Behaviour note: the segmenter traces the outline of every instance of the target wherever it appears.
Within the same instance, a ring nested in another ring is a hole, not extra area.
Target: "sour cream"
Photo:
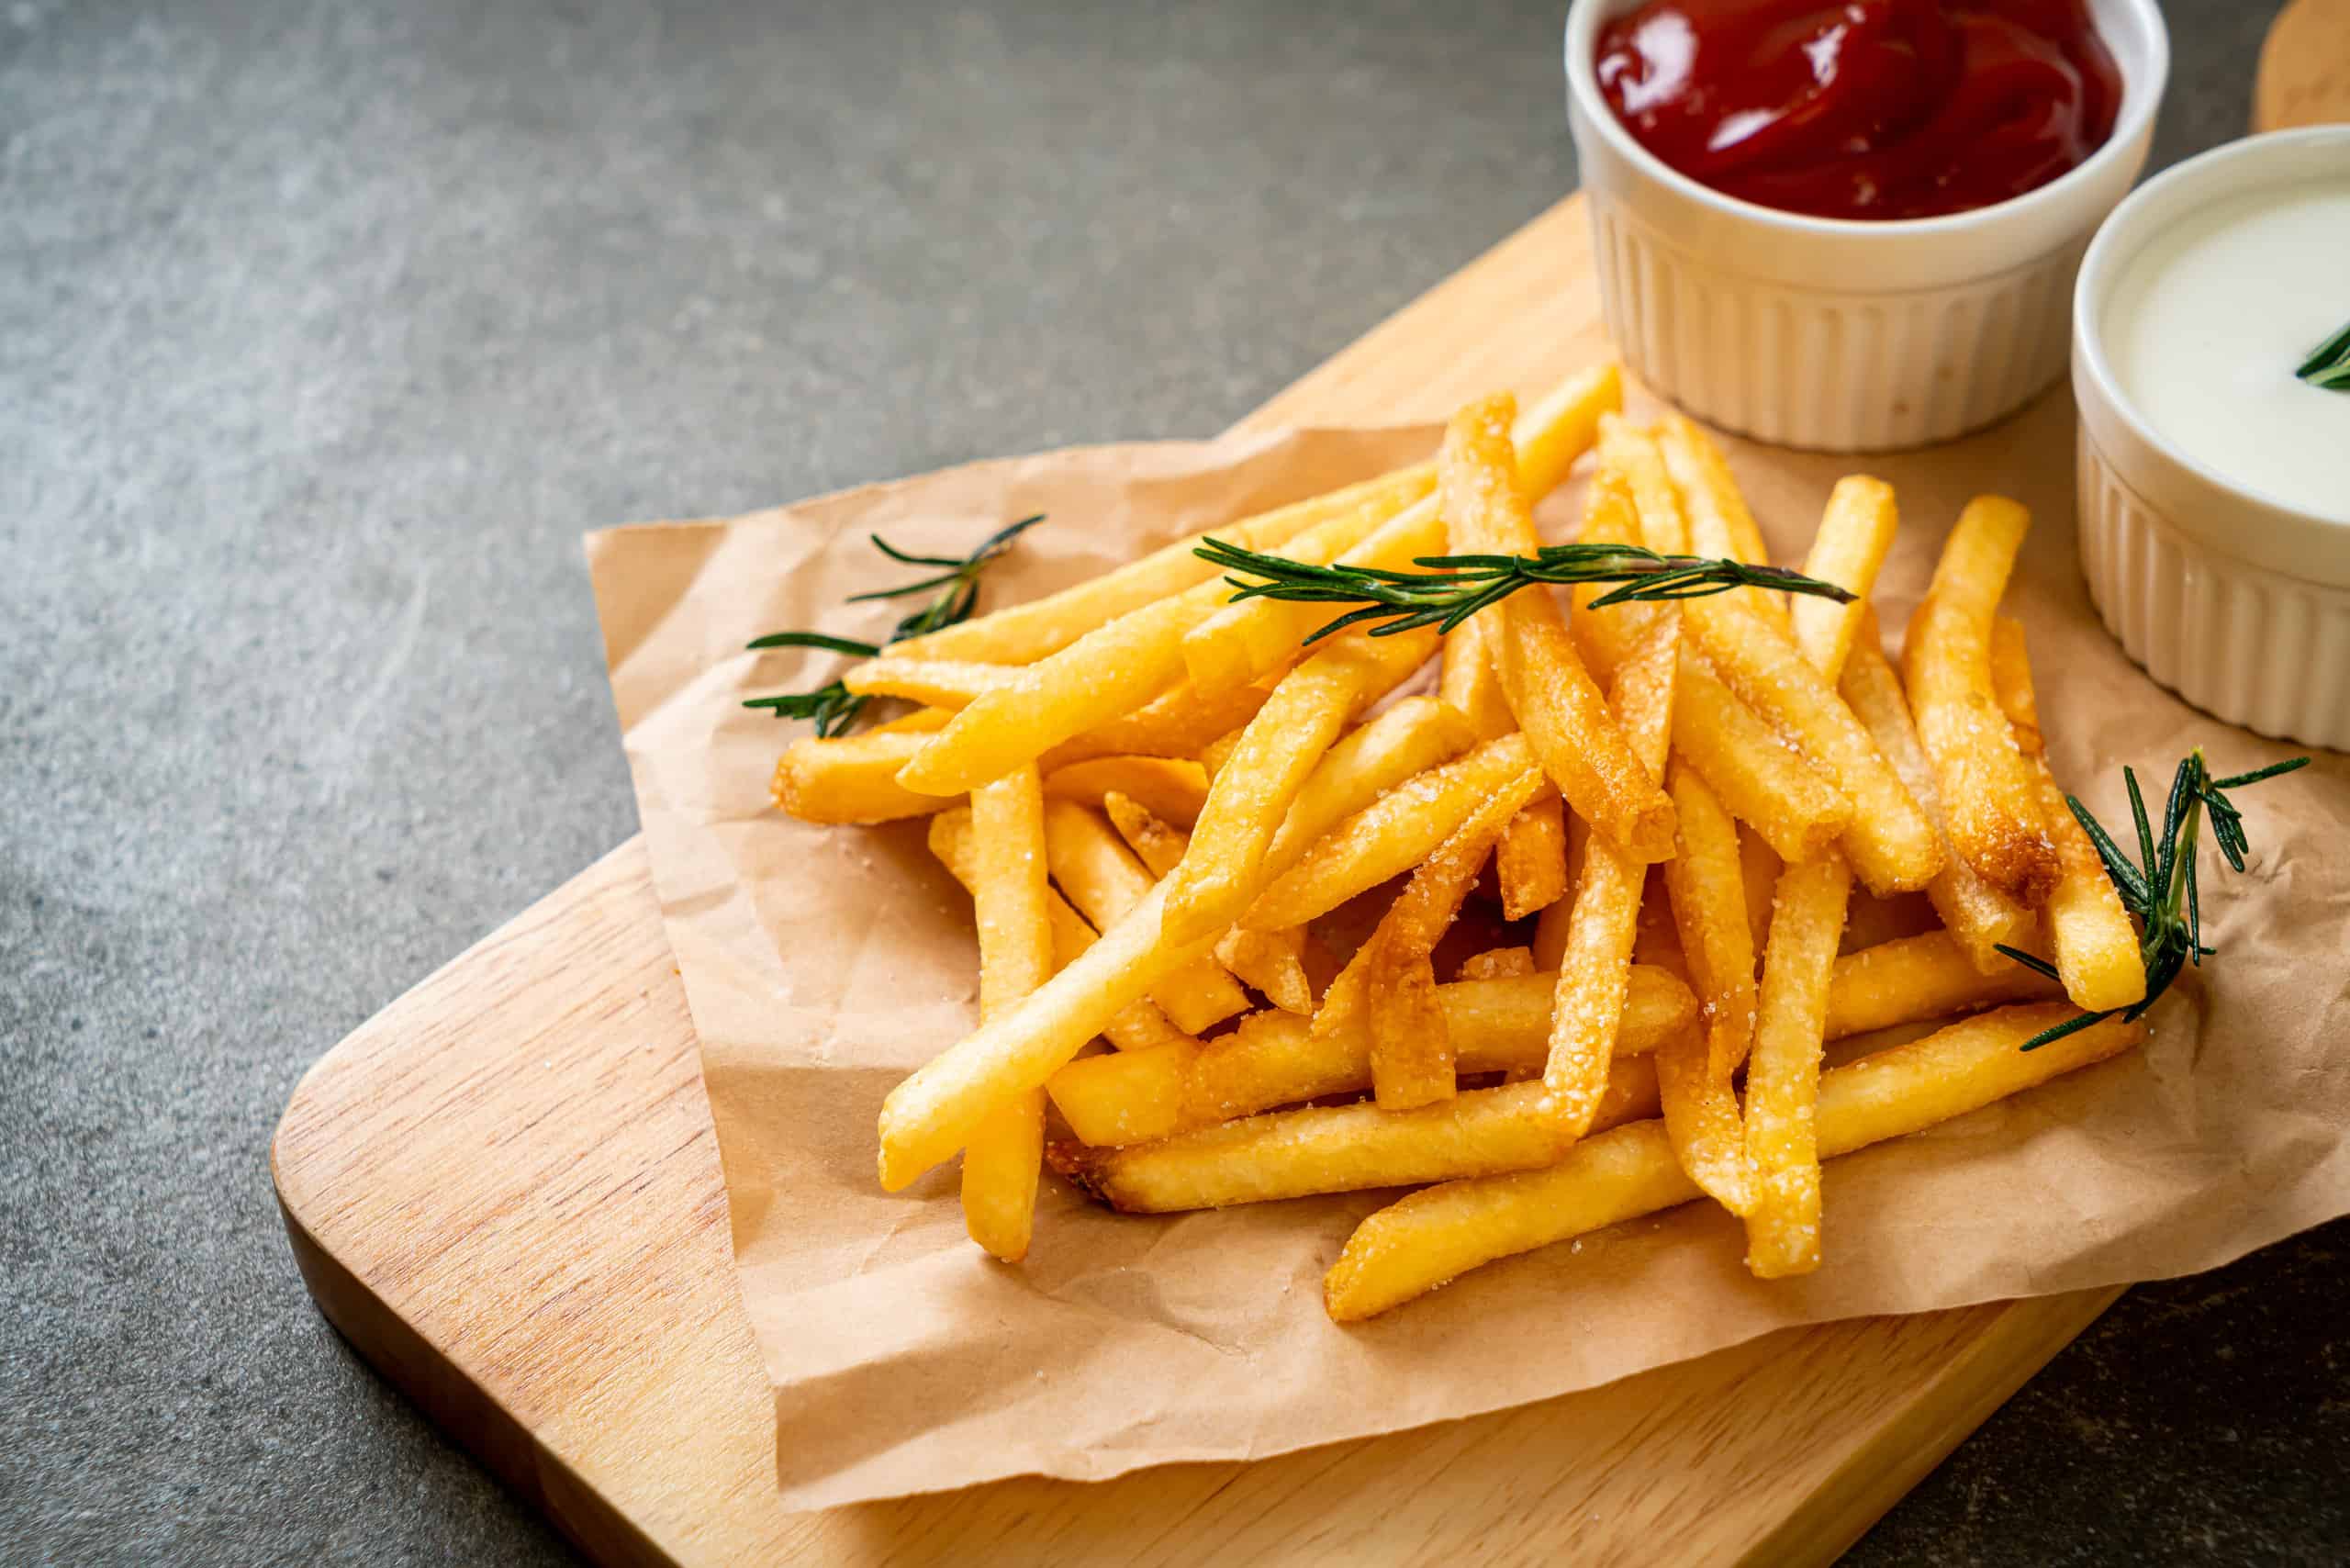
[[[2340,175],[2270,187],[2206,202],[2150,240],[2122,271],[2103,312],[2102,333],[2116,382],[2139,416],[2189,459],[2255,496],[2333,521],[2350,524],[2350,391],[2321,390],[2293,374],[2311,352],[2350,320],[2350,163]]]

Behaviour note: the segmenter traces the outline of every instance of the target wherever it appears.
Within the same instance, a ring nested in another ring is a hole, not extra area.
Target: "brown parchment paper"
[[[1737,1223],[1704,1204],[1491,1267],[1364,1326],[1334,1327],[1321,1309],[1320,1280],[1355,1223],[1393,1194],[1333,1197],[1165,1218],[1113,1216],[1046,1179],[1032,1255],[1020,1269],[993,1265],[966,1240],[951,1166],[893,1196],[875,1183],[875,1114],[890,1085],[974,1024],[977,965],[968,900],[926,854],[920,822],[867,829],[810,828],[771,810],[767,785],[778,750],[801,729],[741,708],[741,698],[829,678],[833,656],[742,652],[754,634],[809,625],[876,640],[901,610],[843,605],[847,594],[906,579],[866,544],[869,530],[922,553],[960,554],[994,527],[1036,510],[1050,515],[987,580],[990,606],[1059,588],[1174,537],[1430,454],[1427,428],[1099,447],[974,465],[733,520],[619,528],[588,542],[613,686],[663,912],[694,1015],[726,1177],[743,1294],[774,1385],[783,1500],[801,1507],[947,1488],[1024,1473],[1095,1479],[1158,1462],[1255,1457],[1553,1396],[1805,1322],[1930,1309],[2196,1271],[2350,1209],[2350,767],[2339,755],[2244,795],[2255,857],[2244,877],[2205,871],[2205,930],[2222,956],[2160,1004],[2149,1048],[1929,1132],[1830,1163],[1825,1187],[1826,1266],[1807,1280],[1764,1284],[1746,1275]],[[2200,743],[2224,773],[2293,752],[2198,714],[2145,678],[2099,628],[2075,561],[2069,402],[2060,390],[2016,420],[1964,442],[1866,465],[1897,487],[1904,526],[1877,601],[1897,639],[1952,517],[1978,490],[2015,494],[2037,520],[2008,607],[2029,626],[2055,769],[2110,824],[2128,821],[2119,767],[2132,761],[2157,792],[2185,748]],[[1779,560],[1798,561],[1833,479],[1860,464],[1727,443]],[[1554,539],[1580,514],[1572,492],[1543,510]]]

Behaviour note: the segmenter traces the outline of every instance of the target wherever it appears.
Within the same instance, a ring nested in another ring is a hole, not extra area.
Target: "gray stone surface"
[[[559,1562],[566,1549],[359,1363],[310,1310],[282,1239],[263,1162],[273,1121],[305,1064],[400,991],[632,830],[576,537],[610,521],[735,510],[969,457],[1082,440],[1214,431],[1571,188],[1551,4],[768,5],[738,0],[647,10],[594,0],[310,6],[286,0],[13,0],[0,11],[0,1560],[13,1562]],[[2335,1561],[2350,1551],[2350,1405],[2335,1226],[2206,1278],[2138,1291],[1867,1537],[1854,1562]],[[2267,5],[2172,4],[2179,67],[2157,154],[2167,161],[2236,132]]]

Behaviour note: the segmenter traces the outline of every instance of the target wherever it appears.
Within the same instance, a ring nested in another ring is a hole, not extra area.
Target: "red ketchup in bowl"
[[[2081,163],[2111,136],[2122,91],[2117,68],[2080,0],[1653,0],[1609,22],[1599,36],[1596,75],[1602,93],[1634,139],[1671,167],[1723,194],[1773,208],[1830,218],[1888,220],[1942,216],[1987,207],[2044,185]]]

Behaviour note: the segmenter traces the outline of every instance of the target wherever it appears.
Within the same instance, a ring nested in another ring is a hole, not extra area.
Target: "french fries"
[[[1786,635],[1764,618],[1718,599],[1691,599],[1684,612],[1692,636],[1727,684],[1759,712],[1788,732],[1806,754],[1827,768],[1854,808],[1841,842],[1854,869],[1873,891],[1884,895],[1923,888],[1940,868],[1944,855],[1935,829],[1850,710]]]
[[[2031,675],[2021,623],[2003,617],[1995,625],[1991,663],[1995,687],[2038,786],[2042,810],[2059,863],[2058,876],[2042,910],[2042,919],[2066,995],[2085,1012],[2114,1011],[2133,1006],[2145,998],[2145,965],[2137,934],[2097,850],[2046,767]]]
[[[1425,630],[1382,639],[1357,633],[1337,637],[1290,671],[1246,729],[1212,784],[1189,850],[1173,873],[1168,902],[1168,934],[1172,940],[1192,939],[1232,924],[1261,885],[1260,867],[1292,802],[1313,769],[1352,718],[1411,676],[1436,650],[1437,635]]]
[[[1413,1193],[1370,1216],[1359,1226],[1325,1281],[1326,1308],[1337,1322],[1358,1321],[1391,1309],[1482,1264],[1566,1240],[1700,1196],[1677,1162],[1660,1123],[1641,1120],[1584,1139],[1553,1166],[1516,1175],[1452,1182]],[[1953,1025],[1932,1036],[1821,1074],[1817,1106],[1818,1152],[1830,1159],[1967,1114],[2129,1049],[2143,1040],[2144,1026],[2108,1020],[2029,1053],[2018,1048],[2024,1040],[2070,1015],[2069,1006],[2010,1008]]]
[[[1581,1135],[1591,1124],[1617,1047],[1646,867],[1612,840],[1595,831],[1586,847],[1558,980],[1544,1080],[1559,1126],[1572,1137]],[[1636,764],[1655,778],[1662,777],[1669,738],[1680,628],[1679,616],[1660,616],[1617,671],[1612,704],[1635,751]]]
[[[1053,801],[1044,808],[1045,836],[1051,878],[1095,927],[1106,930],[1162,890],[1140,861],[1120,842],[1102,816],[1069,801]],[[1248,1009],[1248,1000],[1238,986],[1212,957],[1203,955],[1181,964],[1156,982],[1150,996],[1181,1029],[1194,1035]]]
[[[1480,1263],[1706,1194],[1742,1220],[1751,1272],[1770,1281],[1820,1266],[1822,1160],[1972,1109],[2133,1045],[2144,1032],[2112,1018],[2020,1050],[2075,1011],[2113,1014],[2145,994],[2134,926],[2050,773],[2021,629],[1995,617],[2025,520],[2013,503],[1978,499],[1959,521],[1896,671],[1868,601],[1897,531],[1894,492],[1863,475],[1840,481],[1818,519],[1806,569],[1852,599],[1738,589],[1668,599],[1684,575],[1601,609],[1621,564],[1552,554],[1572,580],[1564,600],[1504,561],[1424,583],[1417,556],[1539,552],[1530,503],[1595,452],[1583,541],[1763,561],[1763,535],[1717,446],[1681,417],[1647,430],[1622,420],[1617,373],[1602,366],[1521,414],[1505,394],[1460,409],[1434,461],[1211,532],[1214,538],[1337,573],[1258,567],[1275,594],[1245,600],[1183,542],[1094,583],[895,645],[843,676],[848,691],[923,704],[861,736],[796,744],[777,767],[777,800],[806,821],[879,824],[926,815],[932,851],[971,892],[981,946],[979,1026],[892,1090],[880,1114],[879,1176],[893,1192],[960,1151],[967,1229],[1007,1262],[1029,1249],[1040,1164],[1119,1211],[1166,1213],[1400,1185],[1425,1187],[1363,1221],[1326,1282],[1326,1305],[1342,1322],[1382,1311]],[[1505,920],[1538,919],[1438,978],[1438,950],[1491,860]],[[1823,1071],[1827,1041],[1972,1014],[1928,1036]],[[1403,631],[1304,640],[1353,602]],[[1439,697],[1395,697],[1440,655]],[[1384,903],[1307,926],[1393,881]],[[1409,620],[1470,612],[1448,632]],[[1048,1108],[1073,1136],[1046,1143]]]
[[[980,1009],[982,1018],[1002,1015],[1044,982],[1052,971],[1054,945],[1048,911],[1041,781],[1033,767],[1016,770],[974,792],[970,809],[975,917],[980,952]],[[1043,1146],[1045,1095],[1030,1089],[990,1113],[975,1132],[965,1151],[960,1192],[968,1232],[974,1242],[1002,1261],[1018,1262],[1029,1249]]]
[[[2025,509],[2001,498],[1981,497],[1967,505],[1946,543],[1928,593],[1912,620],[1903,652],[1905,687],[1920,740],[1934,767],[1951,842],[1982,878],[2024,905],[2035,907],[2045,902],[2062,872],[2034,775],[2026,766],[1991,686],[1989,661],[1993,617],[2030,521]]]
[[[1499,615],[1499,633],[1494,641],[1505,697],[1541,766],[1568,805],[1635,860],[1646,864],[1671,854],[1673,811],[1652,770],[1645,768],[1597,685],[1584,668],[1556,603],[1545,593],[1520,593],[1507,598],[1487,613]],[[1518,484],[1508,430],[1515,406],[1505,395],[1465,408],[1449,425],[1439,461],[1439,499],[1455,539],[1468,553],[1527,553],[1539,548],[1528,502]]]
[[[1812,1271],[1819,1264],[1820,1182],[1815,1115],[1829,994],[1853,874],[1841,855],[1831,851],[1811,862],[1788,868],[1781,876],[1758,999],[1758,1014],[1744,1108],[1747,1157],[1754,1168],[1755,1201],[1746,1218],[1750,1269],[1758,1278],[1772,1279]]]

